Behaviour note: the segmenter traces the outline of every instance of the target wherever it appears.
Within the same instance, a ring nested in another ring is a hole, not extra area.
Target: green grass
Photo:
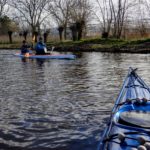
[[[83,39],[79,41],[70,41],[54,42],[48,42],[47,45],[50,46],[54,45],[57,46],[78,46],[87,44],[92,45],[92,44],[96,46],[97,44],[99,48],[100,47],[104,47],[102,46],[106,47],[104,46],[108,47],[116,45],[121,45],[126,43],[127,42],[123,40],[113,39],[104,39],[97,38],[93,39]]]
[[[143,44],[149,42],[150,42],[150,38],[145,38],[147,39],[134,40],[128,41],[127,44],[132,45],[136,45]]]
[[[120,47],[129,46],[129,47],[132,46],[136,46],[147,43],[148,42],[150,42],[150,38],[138,40],[125,40],[109,38],[108,39],[96,38],[92,39],[94,38],[90,39],[83,39],[79,41],[74,41],[68,40],[60,42],[61,41],[55,42],[57,41],[51,41],[47,42],[47,46],[49,47],[53,46],[58,47],[67,47],[82,46],[87,45],[93,49],[102,48]],[[15,41],[11,44],[8,42],[0,41],[0,48],[4,48],[2,49],[9,48],[20,48],[21,44],[21,42],[19,41]]]

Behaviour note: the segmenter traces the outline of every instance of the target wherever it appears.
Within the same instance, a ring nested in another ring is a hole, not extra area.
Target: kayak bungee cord
[[[148,102],[149,101],[150,101],[150,100],[146,99],[146,98],[141,99],[138,98],[134,99],[128,99],[124,102],[117,104],[114,105],[120,106],[126,104],[134,104],[132,103],[137,104],[144,104]]]
[[[129,147],[137,148],[137,146],[129,144],[128,145],[125,141],[125,139],[128,139],[136,141],[140,144],[138,147],[142,145],[144,145],[147,149],[145,150],[149,150],[150,148],[150,140],[146,140],[145,137],[142,136],[146,134],[144,134],[140,132],[128,132],[124,133],[121,133],[110,135],[108,138],[104,139],[104,142],[107,144],[106,142],[111,142],[115,143],[119,145],[125,145]],[[128,135],[134,135],[132,134],[136,134],[140,135],[138,134],[142,135],[136,138],[125,136]],[[119,142],[117,141],[116,140],[115,142],[115,138],[117,140],[118,138]],[[149,133],[148,137],[150,135]]]

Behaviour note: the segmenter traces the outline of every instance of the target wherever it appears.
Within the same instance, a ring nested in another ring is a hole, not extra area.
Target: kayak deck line
[[[71,54],[53,54],[39,55],[30,54],[30,55],[26,57],[25,55],[18,53],[17,53],[13,55],[19,57],[24,58],[28,58],[35,59],[33,58],[42,59],[74,59],[77,57],[75,55]]]
[[[137,75],[136,70],[138,69],[135,69],[129,68],[128,74],[125,79],[118,97],[111,112],[109,120],[101,138],[100,142],[98,146],[98,150],[130,150],[133,148],[137,150],[150,150],[150,89],[146,83]]]

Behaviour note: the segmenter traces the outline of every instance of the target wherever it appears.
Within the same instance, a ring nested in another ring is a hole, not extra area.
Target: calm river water
[[[77,55],[77,59],[73,60],[48,60],[44,61],[30,60],[22,60],[11,55],[17,51],[0,50],[0,55],[0,149],[3,150],[69,150],[97,150],[98,143],[103,130],[121,86],[130,66],[134,68],[139,68],[138,72],[150,86],[150,54],[122,54],[100,53],[82,53]]]

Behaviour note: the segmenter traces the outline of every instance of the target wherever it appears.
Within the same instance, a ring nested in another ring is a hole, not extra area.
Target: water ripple
[[[99,53],[81,53],[79,58],[70,61],[66,60],[39,60],[41,61],[26,59],[28,60],[22,60],[11,55],[14,51],[6,51],[0,50],[0,83],[1,81],[0,88],[1,88],[0,95],[0,150],[7,150],[54,150],[96,150],[102,132],[110,115],[111,110],[117,97],[123,81],[129,67],[139,68],[139,73],[149,84],[150,82],[149,54],[121,54]]]

